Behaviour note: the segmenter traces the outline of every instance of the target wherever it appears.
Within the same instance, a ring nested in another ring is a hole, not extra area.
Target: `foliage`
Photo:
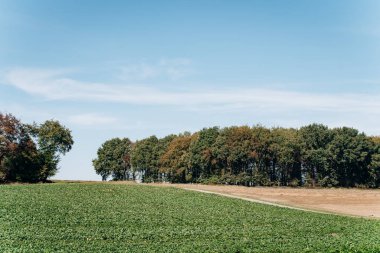
[[[64,155],[71,150],[72,146],[74,143],[71,133],[69,129],[61,125],[58,121],[53,120],[49,120],[40,125],[34,124],[29,127],[30,131],[36,140],[38,148],[39,154],[40,164],[42,165],[42,169],[40,172],[40,177],[44,182],[50,177],[56,174],[58,167],[57,167],[60,160],[60,155]]]
[[[186,182],[186,179],[190,181],[193,179],[189,178],[186,178],[186,175],[192,176],[189,173],[189,148],[192,141],[195,136],[191,136],[189,133],[185,133],[180,135],[172,140],[168,146],[165,153],[163,153],[160,159],[160,172],[164,173],[168,179],[172,182],[182,182],[180,183]]]
[[[342,186],[347,187],[380,187],[380,137],[369,137],[355,129],[344,127],[331,129],[321,124],[310,124],[299,129],[278,127],[270,129],[257,125],[252,127],[246,126],[219,127],[205,128],[192,134],[187,133],[159,138],[152,136],[134,143],[131,153],[132,170],[143,174],[143,182],[162,181],[189,183],[214,183],[253,186],[257,185],[270,186],[304,186],[313,187],[317,186],[328,187]],[[111,175],[109,170],[106,174],[106,178]],[[99,164],[95,170],[99,171]]]
[[[137,141],[134,145],[131,155],[131,162],[133,166],[134,171],[138,171],[138,172],[142,173],[144,182],[157,181],[159,176],[158,169],[159,154],[158,145],[158,139],[155,135],[150,137],[139,141]]]
[[[279,181],[281,185],[298,186],[302,179],[301,164],[301,154],[302,148],[299,134],[296,129],[274,128],[271,135],[272,137],[270,148],[272,159],[272,171],[271,173],[272,177],[272,181]]]
[[[59,155],[63,155],[71,149],[73,142],[71,135],[70,130],[61,125],[58,121],[51,120],[39,125],[26,125],[22,123],[11,114],[0,114],[0,181],[4,182],[13,181],[34,182],[41,181],[45,181],[56,173],[58,169]]]
[[[337,176],[337,180],[341,186],[347,186],[351,187],[357,185],[364,185],[371,181],[370,171],[368,169],[371,163],[372,157],[374,152],[373,148],[373,144],[370,139],[365,136],[364,133],[359,133],[356,129],[344,127],[342,128],[337,128],[333,130],[334,136],[333,140],[329,143],[328,150],[330,154],[330,167],[334,168]]]
[[[0,187],[0,252],[157,252],[374,252],[380,252],[380,221],[332,215],[320,214],[270,206],[241,200],[171,188],[156,187],[141,185],[127,185],[98,183],[84,184],[57,184],[17,185],[4,185]]]
[[[217,169],[216,162],[216,158],[212,150],[220,131],[218,127],[214,127],[212,128],[205,128],[199,131],[194,137],[189,147],[189,168],[191,175],[191,180],[196,179],[200,180],[203,178],[207,178],[212,175]]]
[[[38,179],[37,150],[35,145],[29,135],[28,130],[20,121],[10,114],[0,114],[0,182],[13,181],[37,181]]]
[[[301,128],[299,132],[302,142],[303,147],[302,150],[302,164],[304,171],[304,177],[312,180],[311,181],[310,184],[315,187],[318,183],[318,180],[328,176],[335,177],[335,175],[333,175],[333,171],[329,171],[327,162],[328,158],[327,147],[332,139],[332,132],[327,128],[329,127],[319,124],[313,124]]]
[[[132,142],[127,138],[122,139],[118,138],[114,138],[107,141],[98,149],[97,154],[97,158],[93,160],[93,165],[95,169],[96,173],[102,176],[102,180],[106,180],[111,175],[113,180],[127,180],[131,175],[131,156]]]

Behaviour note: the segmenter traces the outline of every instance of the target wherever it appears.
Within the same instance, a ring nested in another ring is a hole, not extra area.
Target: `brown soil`
[[[380,190],[356,189],[345,189],[341,188],[335,189],[319,189],[297,188],[273,187],[250,187],[236,186],[214,185],[182,184],[155,184],[153,185],[169,186],[192,190],[214,193],[222,195],[265,203],[274,204],[282,206],[286,206],[295,208],[313,210],[323,212],[335,213],[356,216],[380,218]]]

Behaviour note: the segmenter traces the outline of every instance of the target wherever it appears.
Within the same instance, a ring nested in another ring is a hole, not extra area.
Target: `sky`
[[[160,137],[185,131],[193,132],[210,126],[253,125],[297,127],[316,122],[332,127],[345,126],[354,127],[370,135],[380,135],[380,22],[378,18],[380,11],[380,0],[320,0],[316,1],[286,0],[219,1],[215,0],[171,1],[120,1],[70,0],[60,1],[38,0],[0,0],[0,113],[11,113],[26,123],[56,119],[71,130],[75,143],[72,150],[62,158],[56,179],[101,180],[91,165],[97,150],[104,141],[116,137],[128,137],[133,141],[154,135]]]

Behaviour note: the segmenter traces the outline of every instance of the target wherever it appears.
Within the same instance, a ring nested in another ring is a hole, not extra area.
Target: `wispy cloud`
[[[163,105],[180,107],[195,110],[239,110],[243,109],[258,110],[272,110],[279,111],[296,109],[316,111],[314,110],[325,111],[367,113],[379,114],[380,100],[380,94],[351,94],[347,93],[333,94],[323,94],[267,89],[240,88],[211,90],[206,87],[202,90],[189,90],[185,91],[165,90],[150,88],[136,84],[114,84],[85,82],[67,77],[71,74],[66,70],[55,70],[19,68],[8,71],[5,76],[5,82],[30,94],[53,100],[79,100],[126,103],[144,105]]]
[[[162,59],[155,63],[148,63],[144,62],[137,64],[127,65],[120,68],[120,72],[119,77],[121,80],[132,81],[141,81],[150,80],[154,78],[160,78],[172,80],[178,80],[184,77],[189,75],[194,72],[191,66],[191,60],[184,58],[178,58],[174,59]]]
[[[107,125],[115,123],[118,121],[116,118],[102,115],[93,113],[88,113],[86,114],[80,114],[69,116],[68,121],[73,124],[85,126],[98,125]]]

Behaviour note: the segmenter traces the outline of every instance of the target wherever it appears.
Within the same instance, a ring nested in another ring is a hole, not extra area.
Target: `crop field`
[[[159,187],[140,185],[97,183],[57,183],[53,184],[19,185],[0,185],[0,252],[380,252],[380,221],[366,219],[314,213],[271,206],[209,194],[189,191],[168,187]]]

